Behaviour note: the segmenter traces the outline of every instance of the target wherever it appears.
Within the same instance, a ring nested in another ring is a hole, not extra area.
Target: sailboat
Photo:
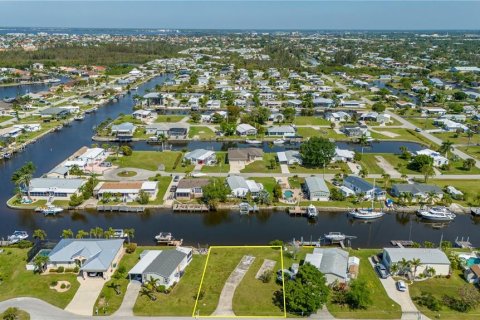
[[[353,218],[357,219],[370,220],[377,219],[385,215],[385,211],[384,213],[383,210],[378,211],[374,211],[374,200],[375,196],[373,193],[372,198],[371,208],[365,209],[354,209],[348,213]],[[374,181],[374,191],[375,189],[375,179]]]

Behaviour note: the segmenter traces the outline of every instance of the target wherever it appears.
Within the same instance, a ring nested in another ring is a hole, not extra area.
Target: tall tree
[[[40,240],[45,240],[47,236],[46,232],[44,230],[40,229],[35,229],[37,230],[34,230],[33,234],[33,238]]]
[[[300,147],[300,153],[302,157],[302,161],[304,165],[312,167],[325,167],[333,158],[335,154],[335,144],[327,139],[320,137],[312,137],[307,141],[303,143]]]

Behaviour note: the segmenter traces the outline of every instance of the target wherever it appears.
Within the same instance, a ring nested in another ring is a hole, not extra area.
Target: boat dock
[[[117,205],[113,206],[97,206],[97,211],[102,212],[143,212],[145,211],[145,207],[122,206]]]
[[[174,204],[173,209],[174,212],[206,212],[210,211],[210,209],[207,205],[203,204]]]
[[[469,240],[469,237],[466,238],[465,241],[463,236],[460,240],[458,237],[455,239],[455,245],[460,248],[467,249],[473,249],[473,245],[472,244]]]
[[[294,216],[302,216],[306,215],[307,211],[307,208],[305,207],[296,206],[294,207],[289,207],[288,210],[288,214]]]
[[[408,240],[391,240],[390,242],[393,246],[401,248],[408,247],[412,247],[414,245],[414,241]]]

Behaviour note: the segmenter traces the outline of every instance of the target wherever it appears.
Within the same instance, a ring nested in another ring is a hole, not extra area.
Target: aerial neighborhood
[[[20,304],[7,309],[15,298],[24,297],[34,305],[39,298],[66,319],[71,315],[128,317],[310,317],[349,319],[478,319],[480,310],[480,253],[477,249],[480,208],[480,69],[478,33],[356,32],[199,32],[165,31],[161,34],[84,34],[0,32],[0,185],[4,225],[0,230],[0,313],[4,319],[23,319],[33,307]]]

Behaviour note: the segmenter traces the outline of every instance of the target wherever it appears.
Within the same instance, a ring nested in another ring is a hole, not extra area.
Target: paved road
[[[138,181],[149,180],[147,179],[156,175],[156,171],[152,171],[143,169],[135,168],[114,168],[103,173],[103,177],[105,180],[122,181]],[[129,177],[121,177],[117,175],[122,172],[124,171],[133,171],[137,173],[135,176]]]

